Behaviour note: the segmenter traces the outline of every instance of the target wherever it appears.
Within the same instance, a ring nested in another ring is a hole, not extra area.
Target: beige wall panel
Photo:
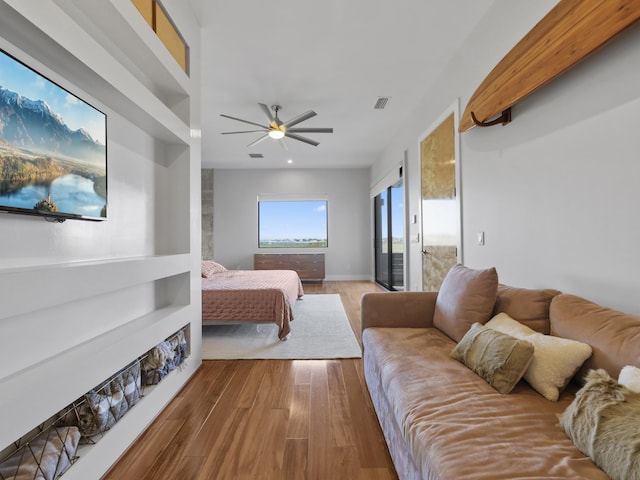
[[[421,142],[422,209],[423,291],[437,291],[450,268],[457,263],[457,245],[459,241],[459,213],[456,209],[456,179],[455,134],[454,115],[451,114]]]
[[[455,139],[454,118],[452,114],[426,138],[421,142],[422,188],[422,199],[428,199],[455,198]]]
[[[423,255],[423,291],[439,291],[443,281],[446,275],[453,265],[457,264],[457,250],[455,246],[436,246],[429,246],[429,255]]]
[[[156,3],[156,18],[155,29],[158,36],[175,59],[184,71],[187,72],[187,49],[182,39],[167,16],[162,9]]]
[[[145,19],[149,25],[153,28],[153,0],[131,0],[141,14]]]

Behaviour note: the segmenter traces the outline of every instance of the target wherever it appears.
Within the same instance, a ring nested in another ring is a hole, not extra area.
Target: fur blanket
[[[586,384],[576,395],[574,400],[560,417],[560,426],[581,452],[588,456],[614,480],[640,480],[640,395],[620,385],[603,369],[590,371],[586,378]]]

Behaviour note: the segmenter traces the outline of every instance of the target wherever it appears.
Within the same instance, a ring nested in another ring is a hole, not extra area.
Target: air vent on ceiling
[[[383,109],[385,108],[388,101],[391,97],[378,97],[378,98],[374,106],[374,109]]]
[[[263,154],[259,153],[249,153],[249,157],[252,158],[264,158]]]

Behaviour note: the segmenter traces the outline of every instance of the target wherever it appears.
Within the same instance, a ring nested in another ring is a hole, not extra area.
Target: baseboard
[[[369,281],[373,282],[374,278],[370,275],[328,275],[325,277],[325,281]]]

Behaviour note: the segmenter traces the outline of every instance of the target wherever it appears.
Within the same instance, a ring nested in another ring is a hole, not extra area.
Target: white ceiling
[[[190,0],[202,23],[202,162],[204,168],[286,168],[288,159],[293,160],[292,167],[305,168],[366,167],[376,161],[380,153],[420,101],[428,86],[492,4],[493,0],[243,0],[230,1],[209,0]],[[268,139],[251,148],[246,147],[261,133],[221,135],[221,132],[255,129],[249,125],[219,116],[225,114],[262,124],[269,122],[257,103],[281,105],[280,119],[284,121],[312,109],[318,114],[296,127],[333,127],[334,133],[303,134],[321,143],[316,147],[287,138],[288,151],[284,151],[276,140]],[[391,97],[384,110],[374,110],[374,105],[380,96]],[[252,160],[248,153],[261,153],[265,158]]]

